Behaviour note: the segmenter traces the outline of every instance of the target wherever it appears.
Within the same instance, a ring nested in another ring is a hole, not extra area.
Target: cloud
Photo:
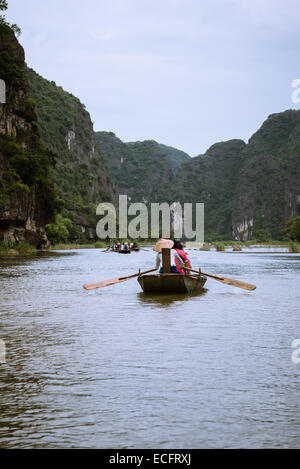
[[[77,95],[86,105],[97,128],[115,131],[126,140],[134,140],[142,137],[159,139],[162,143],[177,145],[191,154],[200,154],[212,143],[220,138],[248,138],[270,113],[292,107],[290,87],[291,81],[299,76],[299,0],[213,0],[206,2],[195,0],[88,0],[83,4],[78,0],[42,2],[35,0],[9,0],[8,20],[20,24],[23,33],[20,39],[25,48],[27,62],[39,73]]]

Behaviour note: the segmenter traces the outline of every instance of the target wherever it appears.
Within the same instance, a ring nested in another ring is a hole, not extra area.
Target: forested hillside
[[[116,194],[127,194],[130,201],[157,202],[201,202],[205,204],[205,239],[229,239],[248,240],[264,233],[266,238],[280,239],[283,235],[282,230],[287,221],[299,215],[300,189],[300,111],[287,111],[270,116],[247,144],[241,140],[232,140],[215,144],[203,155],[193,158],[184,153],[151,140],[124,143],[112,132],[93,132],[90,116],[78,99],[28,69],[27,74],[30,86],[30,95],[36,102],[38,121],[42,135],[49,148],[57,154],[57,165],[51,172],[64,201],[63,216],[70,218],[75,225],[89,232],[88,238],[95,235],[93,228],[96,224],[95,207],[98,202],[113,200],[113,188]]]
[[[237,195],[234,199],[232,209],[232,220],[233,236],[246,239],[257,236],[258,230],[263,230],[274,239],[278,239],[282,236],[281,231],[286,221],[290,220],[300,214],[300,111],[289,110],[284,112],[270,115],[260,128],[250,139],[242,154],[243,162],[240,171],[237,187]]]
[[[236,192],[237,184],[242,161],[242,153],[246,145],[242,140],[231,140],[226,142],[222,142],[215,144],[203,155],[198,156],[184,163],[179,170],[177,174],[176,183],[173,187],[172,195],[173,199],[182,202],[200,202],[204,203],[205,213],[205,233],[206,239],[231,238],[232,228],[232,208]]]
[[[300,214],[300,111],[291,110],[269,116],[258,131],[251,137],[247,145],[238,139],[213,145],[205,154],[184,163],[177,174],[177,183],[173,198],[182,201],[205,202],[205,231],[207,239],[215,239],[219,238],[245,240],[258,237],[268,239],[282,239],[282,230],[286,222]]]
[[[179,165],[184,161],[191,158],[186,154],[176,149],[158,143],[153,140],[148,140],[141,142],[132,142],[124,143],[111,132],[96,132],[97,143],[105,159],[106,164],[110,172],[116,192],[120,194],[128,194],[131,199],[135,201],[157,202],[170,200],[170,195],[169,187],[175,179],[174,176]]]

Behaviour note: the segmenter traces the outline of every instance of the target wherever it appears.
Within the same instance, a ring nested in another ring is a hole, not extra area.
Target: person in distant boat
[[[166,248],[170,249],[170,269],[171,273],[175,273],[180,274],[183,273],[177,269],[177,264],[181,271],[184,267],[184,263],[180,256],[175,249],[172,249],[174,245],[174,241],[173,241],[169,239],[165,239],[161,238],[156,244],[154,248],[154,249],[157,253],[156,262],[156,269],[160,268],[159,272],[163,274],[162,261],[162,248]]]
[[[124,242],[121,247],[121,250],[124,251],[129,251],[130,249],[128,242]]]
[[[121,248],[121,246],[120,242],[118,242],[116,248],[118,250],[122,249]]]
[[[184,263],[184,267],[183,269],[180,269],[176,259],[175,260],[177,268],[182,274],[187,274],[190,272],[184,268],[187,267],[190,269],[192,268],[190,261],[187,255],[183,249],[183,247],[182,243],[179,242],[181,241],[174,240],[174,244],[173,249],[176,250],[179,255]]]
[[[112,251],[113,250],[117,249],[117,245],[116,242],[114,242],[111,247]]]

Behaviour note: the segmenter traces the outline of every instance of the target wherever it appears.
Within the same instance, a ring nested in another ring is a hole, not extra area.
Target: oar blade
[[[89,290],[106,287],[114,284],[123,282],[127,280],[127,278],[120,279],[118,278],[113,278],[104,281],[92,284],[84,284],[83,287],[84,289]]]
[[[243,289],[250,291],[252,291],[256,289],[256,287],[255,285],[240,281],[235,279],[227,278],[219,278],[215,277],[216,279],[222,283],[223,283],[237,287]]]
[[[102,288],[111,285],[120,283],[138,276],[146,274],[154,271],[158,269],[155,268],[150,270],[133,274],[129,276],[114,278],[102,281],[97,283],[91,284],[85,284],[84,283],[83,288],[87,290],[90,290],[98,288]]]

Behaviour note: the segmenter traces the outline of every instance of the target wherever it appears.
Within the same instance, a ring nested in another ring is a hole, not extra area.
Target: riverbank
[[[12,247],[8,246],[3,243],[0,243],[0,255],[3,256],[9,256],[28,255],[35,255],[39,252],[37,249],[30,245],[26,242],[22,242]]]
[[[211,251],[226,252],[230,251],[235,252],[242,252],[243,250],[260,249],[266,249],[268,252],[274,249],[278,252],[300,253],[300,244],[292,241],[273,241],[266,243],[258,243],[253,241],[241,242],[220,241],[216,242],[199,244],[186,242],[186,249],[205,251]],[[38,250],[32,246],[25,242],[23,242],[13,247],[10,247],[0,243],[0,255],[3,256],[36,255],[42,252],[62,250],[98,249],[107,249],[107,243],[97,241],[99,242],[86,244],[70,243],[61,243],[51,246],[49,250]],[[156,241],[144,241],[139,243],[140,247],[145,246],[153,245]]]
[[[60,250],[81,249],[89,249],[94,248],[105,249],[109,247],[113,244],[112,240],[111,243],[101,241],[97,241],[96,243],[83,244],[73,243],[61,243],[51,246],[50,250]],[[140,246],[148,246],[153,244],[157,241],[153,240],[151,241],[139,241],[138,244]],[[128,244],[129,243],[133,241],[127,240]]]
[[[300,244],[293,241],[280,241],[258,242],[254,240],[244,242],[236,241],[221,241],[205,243],[200,243],[186,242],[186,249],[198,250],[203,251],[211,251],[225,252],[231,251],[236,252],[240,252],[244,250],[259,249],[265,249],[271,251],[272,249],[278,251],[294,253],[300,253]]]

